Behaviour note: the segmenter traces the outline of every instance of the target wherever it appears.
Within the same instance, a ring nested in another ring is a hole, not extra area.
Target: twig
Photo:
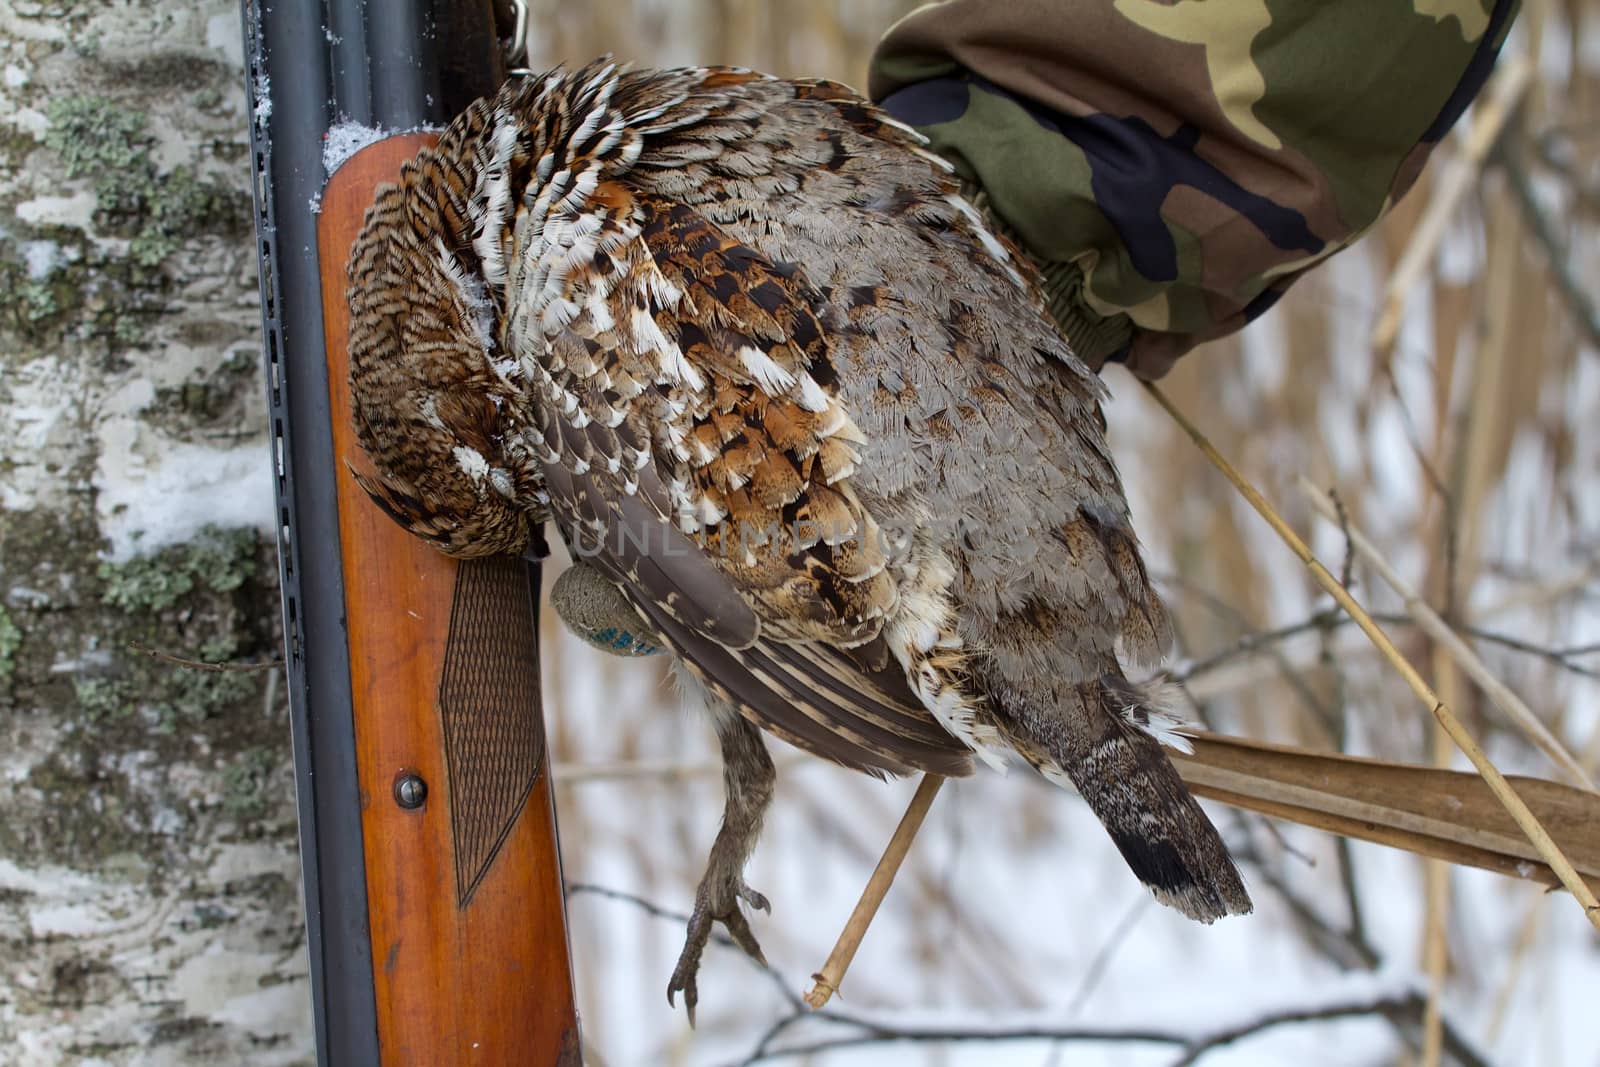
[[[1190,1067],[1211,1051],[1282,1025],[1318,1021],[1327,1021],[1371,1014],[1389,1015],[1402,1013],[1414,1016],[1422,1010],[1422,998],[1415,992],[1399,996],[1381,997],[1362,1002],[1276,1012],[1237,1027],[1219,1031],[1204,1039],[1190,1043],[1183,1055],[1169,1067]],[[1488,1067],[1487,1061],[1477,1054],[1458,1033],[1450,1032],[1445,1043],[1457,1061],[1470,1067]]]
[[[1250,862],[1262,881],[1276,893],[1298,923],[1310,942],[1341,970],[1377,971],[1384,961],[1379,952],[1367,941],[1364,932],[1354,925],[1349,930],[1339,930],[1305,899],[1295,892],[1263,857],[1235,848],[1233,853],[1238,860]],[[1413,1030],[1418,1026],[1420,997],[1413,1000],[1404,1000],[1383,1009],[1381,1013],[1403,1042],[1415,1052],[1425,1043]],[[1440,1018],[1442,1046],[1457,1064],[1476,1064],[1485,1062],[1442,1012]],[[1339,837],[1340,843],[1347,843],[1348,839]]]
[[[1600,578],[1600,559],[1591,558],[1580,567],[1558,578],[1515,567],[1503,562],[1491,563],[1488,569],[1502,580],[1531,585],[1531,588],[1508,595],[1479,613],[1480,617],[1484,615],[1497,615],[1534,607],[1541,607],[1568,599],[1588,600],[1600,596],[1595,584]]]
[[[1035,1025],[982,1029],[904,1026],[831,1015],[833,1021],[859,1027],[864,1032],[775,1049],[764,1049],[741,1062],[741,1067],[758,1063],[812,1056],[830,1051],[915,1042],[988,1043],[1047,1040],[1060,1042],[1153,1044],[1178,1047],[1180,1054],[1170,1067],[1191,1067],[1214,1051],[1286,1025],[1333,1021],[1370,1015],[1417,1017],[1422,1007],[1422,997],[1414,992],[1386,997],[1367,997],[1347,1002],[1282,1010],[1198,1037],[1158,1028],[1055,1027]],[[1461,1067],[1489,1067],[1489,1062],[1479,1055],[1453,1027],[1447,1027],[1446,1046]]]
[[[1446,861],[1430,857],[1424,864],[1424,911],[1422,963],[1428,981],[1426,1002],[1422,1020],[1422,1047],[1418,1067],[1440,1067],[1443,1042],[1443,1004],[1450,960],[1448,929],[1451,904],[1450,866]],[[1460,675],[1442,645],[1436,642],[1432,645],[1433,671],[1442,695],[1452,703],[1458,700]],[[1433,764],[1442,768],[1449,767],[1450,740],[1436,727],[1430,731]]]
[[[889,1026],[865,1021],[847,1020],[861,1027],[864,1032],[857,1035],[827,1039],[775,1049],[765,1049],[739,1063],[739,1067],[779,1060],[805,1057],[829,1051],[916,1042],[975,1043],[1000,1043],[1016,1041],[1070,1041],[1090,1043],[1135,1043],[1187,1047],[1188,1039],[1178,1032],[1148,1028],[1098,1028],[1094,1027],[1062,1028],[1045,1025],[1033,1025],[987,1029]],[[843,1018],[833,1017],[835,1021],[846,1022]]]
[[[1381,313],[1372,336],[1372,346],[1384,363],[1397,337],[1406,298],[1431,265],[1432,258],[1458,205],[1473,187],[1485,159],[1531,80],[1532,65],[1525,56],[1503,63],[1484,99],[1477,105],[1475,119],[1465,138],[1460,155],[1440,179],[1412,237],[1392,272],[1386,290]]]
[[[273,670],[283,666],[283,660],[273,660],[253,663],[207,662],[185,658],[134,642],[129,642],[130,649],[158,661],[191,670],[214,673],[247,673]]]
[[[723,770],[721,762],[670,760],[622,760],[584,763],[556,763],[552,769],[552,781],[558,785],[572,785],[605,781],[653,780],[665,783],[720,776]]]
[[[567,897],[587,895],[631,904],[655,918],[688,924],[692,916],[659,905],[652,901],[636,894],[590,883],[576,882],[566,882],[563,890]],[[731,938],[714,929],[711,940],[729,947],[737,947]],[[758,967],[760,962],[752,960]]]
[[[1276,653],[1271,664],[1250,663],[1252,655],[1272,652],[1272,647],[1319,628],[1321,612],[1301,622],[1242,638],[1235,647],[1191,664],[1169,679],[1192,690],[1196,698],[1202,700],[1254,686],[1277,674],[1292,678],[1292,672],[1310,664],[1288,648]],[[1461,626],[1461,631],[1470,637],[1541,658],[1573,674],[1600,680],[1600,670],[1573,661],[1573,657],[1592,654],[1585,646],[1552,649],[1477,626]],[[1476,612],[1480,618],[1552,604],[1585,590],[1600,572],[1592,568],[1577,574],[1565,576],[1547,585],[1491,604]],[[1213,595],[1188,582],[1169,575],[1155,575],[1156,581],[1196,592],[1211,602],[1217,602]],[[1374,650],[1364,639],[1358,646],[1341,642],[1336,651],[1342,661]],[[1415,625],[1408,615],[1374,613],[1372,617],[1385,625]],[[1342,626],[1353,621],[1341,613],[1325,627]]]
[[[1328,493],[1328,498],[1337,513],[1337,524],[1344,536],[1345,546],[1339,577],[1340,584],[1348,589],[1354,587],[1353,572],[1356,555],[1355,548],[1349,534],[1349,519],[1347,510],[1341,497],[1331,488]],[[1319,627],[1326,631],[1330,624],[1323,616],[1319,616]]]
[[[1331,684],[1334,719],[1337,725],[1336,744],[1339,751],[1347,750],[1349,743],[1349,729],[1351,721],[1345,665],[1335,653],[1335,634],[1338,623],[1346,618],[1340,612],[1329,611],[1319,613],[1319,647],[1322,667]],[[1348,940],[1354,946],[1367,946],[1367,939],[1364,909],[1355,873],[1351,839],[1343,835],[1336,835],[1334,841],[1340,885],[1345,898],[1349,919]],[[1350,588],[1353,583],[1355,551],[1347,535],[1345,539],[1345,553],[1340,575],[1341,583]],[[1346,513],[1340,501],[1341,517]]]
[[[1510,650],[1541,658],[1571,673],[1594,679],[1600,679],[1600,670],[1572,662],[1575,657],[1591,655],[1596,651],[1593,647],[1575,646],[1560,648],[1547,648],[1531,642],[1474,626],[1464,625],[1458,627],[1461,633],[1478,640],[1501,646]]]
[[[1246,633],[1230,646],[1201,658],[1193,659],[1181,669],[1170,672],[1166,680],[1175,684],[1183,683],[1212,672],[1225,665],[1238,659],[1269,651],[1271,647],[1303,634],[1344,625],[1350,621],[1340,613],[1323,611],[1301,621],[1270,630]]]
[[[1407,611],[1419,626],[1448,653],[1455,662],[1530,741],[1544,752],[1576,782],[1593,791],[1596,787],[1583,767],[1524,701],[1495,677],[1482,660],[1394,569],[1372,543],[1359,529],[1347,523],[1346,533],[1360,555],[1402,599]],[[1324,493],[1302,476],[1299,480],[1299,487],[1313,507],[1326,518],[1335,517]]]
[[[1306,619],[1271,630],[1247,634],[1227,648],[1190,662],[1182,668],[1169,673],[1167,680],[1175,684],[1188,684],[1255,655],[1269,653],[1273,647],[1307,633],[1341,628],[1354,622],[1340,612],[1322,611]],[[1596,649],[1586,646],[1551,648],[1475,625],[1461,625],[1459,631],[1473,639],[1543,659],[1565,671],[1583,677],[1600,680],[1600,669],[1573,662],[1574,657],[1593,655]],[[1416,626],[1415,620],[1404,614],[1373,612],[1372,617],[1385,626]],[[1234,685],[1221,685],[1205,690],[1209,697],[1254,683],[1255,677]],[[1297,666],[1287,652],[1278,656],[1276,672],[1293,672]],[[1342,644],[1335,650],[1341,657],[1353,652]]]
[[[724,769],[722,763],[697,760],[626,760],[575,762],[556,762],[551,769],[552,781],[557,785],[580,785],[604,782],[646,782],[663,784],[722,776]],[[791,772],[824,765],[813,757],[795,753],[778,756],[773,762],[778,772]]]
[[[1469,760],[1542,858],[1583,907],[1588,920],[1600,932],[1600,903],[1560,848],[1457,718],[1357,601],[1326,568],[1264,497],[1235,469],[1153,383],[1144,383],[1148,391],[1306,566],[1318,582],[1356,622],[1434,716]]]
[[[813,1010],[822,1008],[836,991],[881,903],[906,855],[909,848],[944,780],[941,775],[925,774],[859,900],[822,969],[815,975],[813,988],[805,995],[806,1002]]]
[[[1308,901],[1301,897],[1259,852],[1232,848],[1232,853],[1239,862],[1253,862],[1257,878],[1279,896],[1302,934],[1311,945],[1342,970],[1375,971],[1383,960],[1377,951],[1354,926],[1346,930],[1339,929]]]

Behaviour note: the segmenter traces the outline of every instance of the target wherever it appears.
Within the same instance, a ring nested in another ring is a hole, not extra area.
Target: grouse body
[[[1158,715],[1123,667],[1158,663],[1170,628],[1141,559],[1100,411],[1102,388],[1047,317],[1033,266],[961,197],[953,166],[924,149],[922,139],[837,83],[780,80],[737,69],[625,70],[598,64],[518,79],[466,112],[379,193],[351,258],[351,378],[358,435],[377,472],[362,483],[376,502],[413,532],[454,556],[524,552],[538,523],[553,522],[575,556],[616,584],[714,713],[726,763],[727,807],[672,989],[693,1003],[695,966],[713,920],[759,955],[738,900],[766,906],[741,878],[771,792],[772,768],[757,727],[812,753],[870,773],[962,775],[1010,750],[1083,794],[1134,872],[1161,900],[1204,922],[1251,907],[1226,848],[1160,748]]]

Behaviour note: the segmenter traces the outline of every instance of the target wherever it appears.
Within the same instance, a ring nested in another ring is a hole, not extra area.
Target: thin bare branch
[[[274,670],[283,666],[282,660],[241,663],[229,662],[209,662],[183,657],[144,645],[137,642],[129,642],[130,649],[157,661],[189,670],[212,673],[250,673]]]
[[[1208,1037],[1190,1044],[1181,1057],[1174,1061],[1171,1067],[1190,1067],[1211,1052],[1284,1025],[1336,1020],[1367,1015],[1387,1015],[1399,1013],[1415,1017],[1423,1011],[1424,997],[1414,992],[1401,995],[1273,1013],[1229,1029],[1217,1031]],[[1464,1039],[1455,1028],[1447,1025],[1444,1045],[1456,1062],[1464,1067],[1488,1067],[1489,1062]]]
[[[902,1025],[837,1015],[824,1016],[834,1023],[857,1027],[858,1033],[776,1048],[762,1048],[738,1063],[738,1067],[807,1057],[830,1051],[912,1043],[997,1044],[1024,1041],[1046,1041],[1091,1044],[1138,1044],[1171,1046],[1180,1052],[1170,1067],[1192,1067],[1211,1053],[1285,1026],[1335,1021],[1366,1016],[1386,1017],[1396,1015],[1415,1020],[1422,1010],[1424,998],[1414,992],[1355,998],[1349,1001],[1280,1010],[1198,1037],[1162,1028],[1130,1027],[1054,1027],[1043,1025],[976,1027],[938,1027]],[[1490,1061],[1472,1047],[1456,1028],[1447,1025],[1445,1046],[1457,1067],[1490,1067]]]

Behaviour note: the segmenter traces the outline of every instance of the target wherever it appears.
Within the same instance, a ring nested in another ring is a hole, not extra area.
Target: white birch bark
[[[0,1061],[21,1064],[285,1064],[310,1062],[311,1035],[286,714],[274,672],[215,674],[178,669],[134,652],[133,642],[199,660],[270,660],[279,656],[274,560],[260,532],[273,513],[259,363],[259,326],[238,5],[234,0],[0,0],[0,1050]]]

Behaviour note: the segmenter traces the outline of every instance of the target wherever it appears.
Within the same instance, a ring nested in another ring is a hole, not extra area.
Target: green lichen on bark
[[[119,563],[103,562],[96,568],[102,584],[101,601],[130,615],[164,612],[197,588],[217,593],[232,593],[257,574],[255,531],[247,529],[223,529],[205,525],[195,539],[182,546]]]
[[[22,260],[22,242],[0,239],[0,314],[0,328],[9,328],[22,339],[35,342],[59,340],[70,325],[77,321],[88,294],[101,286],[85,265],[99,258],[82,231],[62,226],[35,227],[28,235],[31,239],[52,242],[60,251],[50,269],[40,277],[29,271]]]
[[[61,156],[68,178],[92,178],[97,201],[97,223],[109,234],[130,237],[129,256],[136,265],[148,268],[158,266],[194,234],[241,231],[247,210],[243,194],[222,182],[201,180],[185,165],[162,173],[151,154],[153,143],[145,113],[125,108],[105,96],[75,96],[53,100],[46,111],[52,125],[45,135],[45,144]]]
[[[68,177],[96,177],[96,191],[115,199],[123,172],[154,169],[148,154],[152,142],[146,131],[148,119],[144,113],[126,109],[104,96],[70,96],[50,101],[47,112],[51,125],[45,136],[45,143],[62,157]]]
[[[39,747],[10,809],[0,812],[0,853],[25,866],[54,862],[85,870],[129,852],[157,860],[169,850],[180,849],[205,818],[225,817],[240,838],[280,832],[294,814],[281,686],[272,685],[264,672],[201,671],[152,658],[142,648],[202,662],[273,660],[279,648],[271,551],[253,530],[207,528],[193,540],[120,564],[62,558],[60,546],[83,542],[88,530],[55,514],[14,513],[0,555],[0,570],[31,596],[6,608],[19,629],[46,628],[50,642],[20,642],[10,686],[12,712],[0,719],[0,745]],[[214,785],[196,794],[194,783],[209,776]]]
[[[258,820],[269,813],[274,802],[281,799],[283,788],[281,750],[254,747],[242,753],[223,771],[223,810],[240,819],[248,821]]]
[[[0,687],[6,687],[15,667],[14,657],[21,645],[22,634],[4,607],[0,604]]]
[[[95,196],[94,228],[101,241],[68,227],[22,227],[0,246],[0,318],[31,342],[52,343],[70,335],[101,340],[114,349],[144,341],[152,321],[164,312],[175,281],[174,255],[198,237],[246,239],[249,221],[248,196],[240,182],[204,176],[187,163],[164,170],[157,162],[149,115],[103,95],[68,95],[50,100],[44,107],[50,124],[42,143],[59,160],[61,175],[68,181],[87,181]],[[52,240],[73,252],[42,277],[30,275],[15,247],[26,239]],[[121,244],[108,244],[103,238],[121,239]]]

